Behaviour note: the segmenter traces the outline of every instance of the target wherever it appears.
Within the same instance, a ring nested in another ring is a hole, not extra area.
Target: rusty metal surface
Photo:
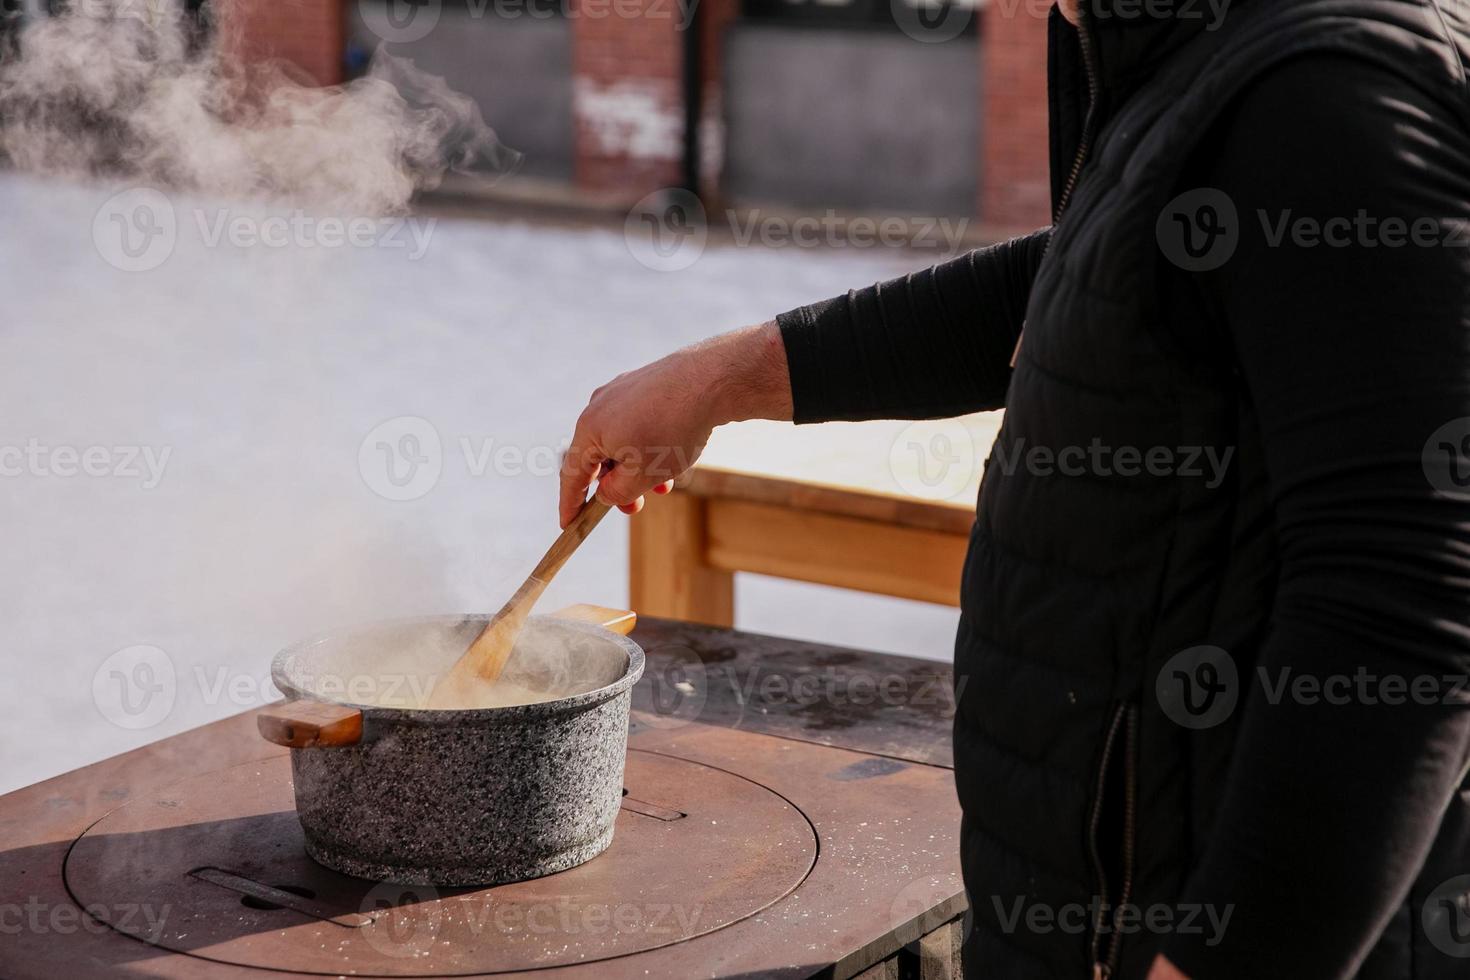
[[[405,977],[495,974],[608,959],[676,943],[723,928],[780,900],[803,881],[818,856],[813,830],[793,805],[755,783],[727,772],[659,754],[630,752],[625,778],[629,800],[683,815],[677,819],[654,818],[628,808],[621,812],[612,847],[588,863],[551,876],[489,888],[455,889],[377,884],[328,871],[307,857],[292,805],[289,765],[277,757],[187,779],[116,809],[88,830],[67,857],[65,878],[70,892],[83,907],[117,908],[133,902],[158,911],[115,927],[161,948],[226,963],[305,973]]]
[[[553,967],[522,974],[540,980],[617,980],[647,977],[851,977],[963,910],[958,863],[958,810],[950,773],[945,769],[810,743],[799,728],[786,739],[688,722],[677,712],[637,716],[631,747],[738,773],[796,804],[816,828],[820,857],[800,887],[756,914],[697,938],[598,963]],[[7,910],[6,934],[0,941],[0,975],[10,980],[106,977],[217,980],[287,975],[180,955],[124,936],[86,916],[66,891],[61,872],[67,849],[90,825],[125,802],[153,797],[177,780],[264,758],[281,761],[285,753],[264,745],[254,733],[254,714],[246,712],[0,798],[0,909]],[[734,647],[736,659],[749,650],[770,651],[779,641],[724,630],[699,641]],[[672,859],[676,873],[650,872],[679,883],[702,864],[703,854]],[[875,745],[912,745],[922,724],[902,738],[879,732]],[[93,910],[118,919],[143,912],[134,901],[119,908]],[[858,721],[835,734],[861,741],[863,722]],[[228,888],[200,881],[204,887],[234,895]],[[639,801],[673,811],[665,800]]]
[[[697,722],[802,740],[937,766],[952,766],[953,673],[950,663],[883,654],[667,620],[643,619],[631,635],[644,649],[647,658],[644,677],[634,689],[634,706],[652,725]]]

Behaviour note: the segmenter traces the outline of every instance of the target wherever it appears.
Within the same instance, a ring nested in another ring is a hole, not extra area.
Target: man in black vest
[[[607,461],[598,494],[630,511],[674,474],[636,466],[648,447],[677,447],[690,465],[716,425],[751,418],[796,420],[942,417],[1005,407],[1006,419],[986,469],[964,578],[955,675],[963,680],[954,731],[964,870],[971,911],[965,962],[970,977],[1442,978],[1470,976],[1470,355],[1470,14],[1463,0],[1236,0],[1231,4],[1076,0],[1049,24],[1054,226],[680,351],[600,387],[579,420],[562,478],[563,524]]]

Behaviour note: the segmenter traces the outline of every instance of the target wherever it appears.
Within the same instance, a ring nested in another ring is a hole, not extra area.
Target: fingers
[[[579,422],[571,444],[563,457],[560,475],[559,523],[563,529],[573,520],[586,500],[589,487],[597,481],[597,497],[628,514],[637,514],[644,505],[643,495],[648,492],[663,495],[671,491],[675,482],[671,479],[656,481],[656,477],[670,473],[669,467],[662,464],[652,473],[643,472],[641,454],[636,451],[620,452],[616,460],[599,447],[597,438],[590,433],[583,418]]]
[[[645,505],[645,496],[641,495],[630,504],[619,505],[618,509],[625,514],[634,515],[642,511]],[[665,495],[671,492],[674,484],[674,480],[666,480],[651,488],[652,493],[658,495]]]
[[[620,509],[639,506],[644,493],[652,489],[652,483],[646,475],[640,473],[635,465],[615,465],[604,473],[598,483],[596,492],[599,499]],[[637,513],[633,511],[624,511],[628,513]]]
[[[559,520],[561,528],[565,528],[579,511],[586,499],[589,486],[599,473],[606,458],[599,450],[588,445],[580,429],[574,436],[573,442],[563,457],[560,478]]]

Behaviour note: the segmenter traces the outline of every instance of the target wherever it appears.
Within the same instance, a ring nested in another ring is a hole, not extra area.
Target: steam
[[[448,171],[492,181],[514,169],[521,155],[502,146],[472,100],[379,48],[367,76],[337,87],[307,87],[291,79],[288,67],[277,63],[246,64],[231,55],[227,16],[211,39],[201,40],[204,29],[179,11],[139,9],[139,0],[81,0],[74,10],[30,24],[19,38],[18,51],[0,62],[0,154],[16,169],[68,178],[144,183],[214,196],[269,199],[337,214],[384,215],[404,212],[415,191],[435,187]]]
[[[286,667],[287,678],[299,689],[326,700],[401,709],[476,709],[536,703],[574,696],[613,684],[627,671],[627,656],[618,644],[546,618],[529,618],[498,681],[474,682],[456,688],[446,702],[434,698],[436,686],[442,682],[485,625],[485,618],[428,617],[384,624],[332,637],[297,651]]]

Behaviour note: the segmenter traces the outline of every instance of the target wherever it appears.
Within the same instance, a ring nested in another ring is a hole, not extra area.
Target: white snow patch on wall
[[[579,76],[574,83],[574,111],[579,124],[592,134],[598,152],[605,155],[657,160],[675,160],[681,157],[683,118],[673,84],[646,80],[622,80],[609,84]]]

